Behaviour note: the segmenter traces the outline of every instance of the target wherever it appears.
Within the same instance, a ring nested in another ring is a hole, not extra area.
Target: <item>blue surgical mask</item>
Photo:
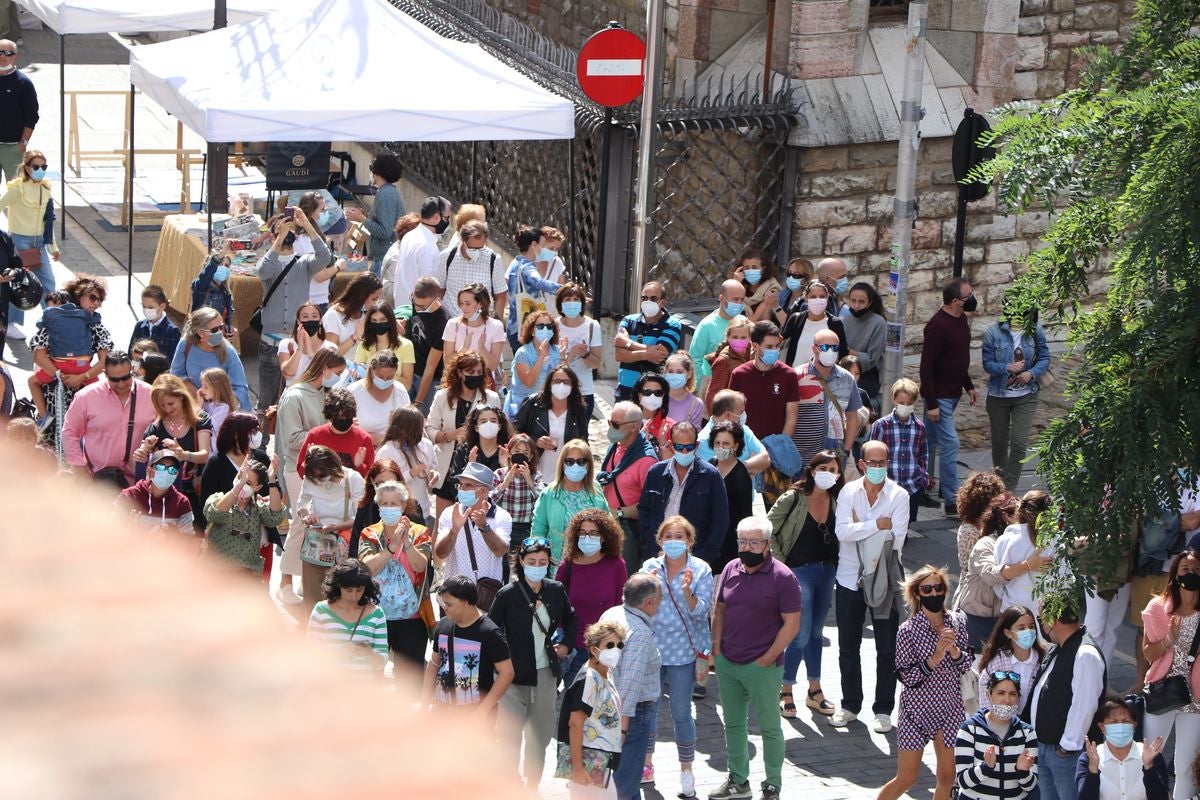
[[[680,540],[668,540],[663,542],[662,547],[665,554],[671,558],[678,558],[684,555],[687,550],[687,545],[686,541]]]
[[[726,302],[725,307],[726,314],[731,317],[739,315],[745,310],[745,303],[736,303]]]
[[[743,273],[745,280],[752,285],[758,284],[762,278],[762,269],[744,269]]]
[[[582,312],[582,301],[564,301],[562,305],[563,314],[567,317],[573,319],[579,317]]]
[[[155,470],[152,475],[151,479],[155,487],[161,490],[166,490],[175,484],[176,476],[168,472]]]
[[[539,328],[535,328],[534,332],[535,338],[538,342],[546,342],[553,338],[554,333],[553,329],[545,328],[547,329]]]
[[[466,490],[460,489],[457,493],[457,501],[461,506],[466,507],[472,506],[475,504],[477,496],[477,492],[473,490]]]
[[[394,382],[393,380],[383,378],[373,375],[372,380],[376,388],[380,390],[385,390],[391,388]]]
[[[840,295],[845,293],[849,287],[849,281],[848,277],[843,277],[837,281],[835,287],[835,292]]]
[[[542,247],[535,261],[553,263],[556,257],[556,253],[548,248]]]
[[[686,385],[687,379],[687,375],[682,373],[667,373],[664,378],[671,389],[682,389]]]
[[[387,525],[394,525],[398,523],[402,517],[404,509],[396,507],[380,507],[379,512],[380,518],[383,523]]]
[[[327,228],[332,224],[334,217],[334,213],[329,209],[324,209],[319,215],[317,219],[317,225],[319,229],[323,230]]]
[[[228,267],[220,266],[214,271],[213,280],[223,283],[229,279],[230,275],[230,271]]]
[[[470,315],[467,319],[471,322],[477,321],[480,317],[482,313],[482,309],[478,309]]]
[[[796,292],[802,288],[805,282],[802,278],[787,277],[785,282],[789,291]]]
[[[577,541],[577,549],[585,556],[589,557],[599,552],[602,545],[601,537],[592,535],[585,535],[579,537]]]
[[[340,376],[336,373],[331,373],[330,375],[324,378],[322,384],[324,388],[331,389],[335,387],[340,380]]]
[[[868,467],[866,473],[866,478],[868,482],[877,485],[883,484],[887,477],[887,467]]]
[[[206,341],[209,346],[216,347],[220,346],[223,342],[225,337],[223,332],[218,331],[214,333],[210,333],[207,337]]]
[[[1036,631],[1032,629],[1027,629],[1016,632],[1015,637],[1016,644],[1020,647],[1027,649],[1032,647],[1037,638]]]
[[[739,424],[744,427],[747,422],[747,413],[744,411],[739,414]]]
[[[568,465],[564,467],[564,474],[567,479],[576,482],[582,481],[587,475],[587,465]]]
[[[676,463],[681,466],[688,467],[692,464],[695,458],[695,451],[684,453],[678,452],[674,453],[673,457]]]
[[[1108,744],[1114,747],[1125,747],[1132,743],[1134,736],[1134,725],[1131,723],[1106,723],[1104,727],[1104,732],[1105,738]]]
[[[542,582],[546,577],[548,570],[548,566],[543,565],[539,566],[533,566],[525,565],[523,568],[524,575],[527,581],[534,584]]]
[[[768,366],[772,366],[778,361],[780,352],[778,349],[765,349],[760,352],[760,357],[764,364]]]
[[[46,176],[46,168],[36,168],[31,171],[31,176],[34,181],[42,181]]]

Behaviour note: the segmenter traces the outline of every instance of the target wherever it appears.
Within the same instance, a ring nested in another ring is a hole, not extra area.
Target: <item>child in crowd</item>
[[[664,367],[664,375],[670,388],[670,407],[672,417],[679,421],[689,421],[699,430],[706,415],[704,405],[694,393],[696,386],[696,380],[693,361],[690,355],[683,351],[678,351],[667,358]]]
[[[218,436],[221,425],[230,414],[239,410],[240,406],[227,373],[218,366],[204,370],[201,374],[201,384],[199,388],[199,395],[203,402],[202,408],[210,417],[213,427],[213,441]]]
[[[131,345],[130,354],[133,371],[135,378],[142,379],[143,375],[143,363],[144,359],[147,354],[162,354],[161,350],[153,340],[146,338],[134,340]]]
[[[727,326],[724,339],[713,352],[705,357],[711,365],[711,375],[708,382],[704,399],[704,408],[705,416],[712,416],[712,402],[718,392],[729,387],[730,375],[735,368],[752,359],[750,338],[752,323],[746,316],[739,315],[732,318]]]
[[[926,435],[924,423],[913,411],[919,394],[918,383],[903,377],[892,385],[893,411],[876,421],[871,427],[868,439],[884,442],[888,447],[888,475],[909,493],[910,513],[910,522],[916,521],[919,497],[929,485],[926,450]]]
[[[156,346],[155,352],[173,355],[181,336],[179,327],[169,319],[167,314],[169,302],[162,287],[154,284],[145,287],[141,294],[141,300],[144,319],[137,322],[130,340],[130,352],[133,359],[140,358],[132,353],[138,349],[138,342],[148,340]],[[146,348],[140,348],[144,353]]]
[[[224,322],[226,337],[232,337],[234,333],[233,322],[234,314],[233,299],[228,284],[231,274],[230,267],[233,252],[227,241],[222,250],[210,256],[197,277],[191,284],[192,301],[191,308],[196,309],[203,307],[212,308],[220,313]],[[174,353],[173,349],[165,352]]]
[[[153,385],[158,377],[170,370],[170,359],[166,356],[160,353],[152,352],[145,352],[142,358],[141,368],[139,378],[148,384]]]
[[[490,499],[512,516],[511,545],[509,555],[504,564],[504,575],[506,581],[522,541],[530,533],[535,503],[545,487],[538,466],[538,461],[533,458],[534,448],[533,440],[525,433],[513,435],[507,446],[507,458],[501,453],[503,465],[495,472]]]
[[[73,297],[64,291],[52,291],[45,296],[46,308],[41,319],[37,324],[39,328],[45,328],[49,334],[49,354],[59,374],[75,375],[87,372],[91,365],[92,326],[99,322],[99,314],[77,306]],[[37,411],[39,430],[48,422],[46,401],[42,389],[56,378],[40,367],[29,378],[27,384]]]

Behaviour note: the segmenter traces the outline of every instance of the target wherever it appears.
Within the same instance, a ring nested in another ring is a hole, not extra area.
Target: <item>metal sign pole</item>
[[[639,293],[649,266],[649,238],[650,218],[653,212],[654,156],[658,108],[661,94],[662,48],[663,33],[661,20],[663,0],[648,0],[647,5],[645,79],[640,116],[640,136],[638,156],[637,189],[633,224],[634,232],[634,250],[631,278],[627,284],[628,308],[636,308]]]

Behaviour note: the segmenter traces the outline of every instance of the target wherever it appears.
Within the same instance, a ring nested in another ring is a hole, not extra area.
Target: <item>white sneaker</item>
[[[892,730],[893,726],[889,715],[883,714],[876,714],[873,726],[873,730],[878,733],[886,733]]]
[[[678,794],[679,799],[696,798],[694,773],[688,769],[687,771],[681,771],[681,790]]]
[[[23,330],[15,323],[10,323],[7,328],[7,339],[17,341],[24,341],[28,338]]]
[[[277,596],[281,602],[290,605],[297,605],[302,603],[303,599],[295,593],[290,580],[287,580],[280,588],[277,593]]]
[[[857,714],[844,709],[839,709],[829,718],[830,724],[835,727],[845,727],[857,720]]]

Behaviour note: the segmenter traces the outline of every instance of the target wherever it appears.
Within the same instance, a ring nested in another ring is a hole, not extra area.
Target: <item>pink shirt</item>
[[[150,397],[151,387],[143,381],[135,380],[132,392],[123,403],[106,380],[102,379],[78,392],[74,397],[65,416],[63,441],[67,462],[74,467],[86,467],[89,458],[93,471],[122,466],[132,483],[133,469],[131,461],[122,462],[125,451],[131,399],[135,391],[137,396],[130,453],[138,448],[145,430],[156,420],[156,412]]]
[[[655,459],[644,456],[618,475],[616,481],[605,486],[604,493],[611,509],[615,510],[623,506],[618,500],[616,489],[619,489],[620,495],[626,505],[636,506],[641,495],[647,473],[650,467],[657,463]],[[620,463],[625,451],[623,446],[618,445],[608,468],[613,469]]]
[[[1151,642],[1160,642],[1169,635],[1170,614],[1167,610],[1166,603],[1161,597],[1153,597],[1142,613],[1145,640]],[[1165,678],[1169,673],[1174,659],[1174,646],[1151,664],[1146,676],[1146,684]],[[1193,696],[1200,697],[1200,657],[1192,666],[1190,680]],[[1185,647],[1191,642],[1184,642]]]

